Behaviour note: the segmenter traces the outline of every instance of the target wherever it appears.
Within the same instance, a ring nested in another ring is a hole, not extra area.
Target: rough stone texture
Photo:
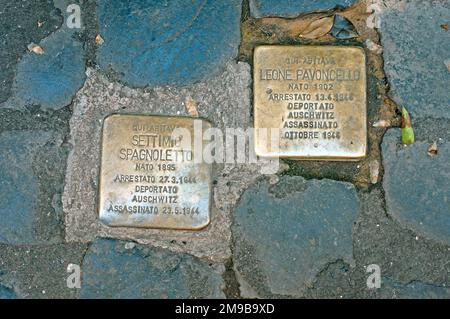
[[[427,150],[432,141],[417,141],[409,146],[400,145],[400,129],[391,129],[385,135],[382,146],[383,162],[385,171],[383,185],[386,195],[387,211],[403,225],[415,231],[418,235],[437,240],[450,245],[450,173],[449,169],[450,147],[450,141],[444,140],[438,142],[438,156],[431,157],[427,154]]]
[[[81,86],[84,80],[85,60],[84,46],[80,41],[79,35],[83,28],[79,29],[75,28],[69,29],[64,21],[59,28],[41,41],[31,41],[23,45],[25,49],[31,42],[39,44],[45,52],[41,55],[30,52],[26,53],[18,62],[16,74],[12,87],[12,96],[4,103],[0,106],[13,109],[24,109],[36,106],[36,105],[45,109],[58,109],[70,104],[72,98],[75,93]],[[56,12],[59,14],[64,14],[66,19],[69,14],[65,11],[70,1],[64,0],[54,0],[55,8],[50,12]],[[30,29],[37,29],[46,28],[47,23],[52,22],[39,18],[34,21]],[[38,22],[43,23],[39,28]]]
[[[71,111],[69,107],[66,107],[55,111],[51,110],[42,110],[36,106],[35,107],[31,107],[24,110],[0,109],[0,132],[13,131],[11,132],[20,131],[54,131],[64,136],[69,133],[69,122],[71,115]]]
[[[30,52],[24,55],[17,67],[17,72],[13,87],[13,96],[5,103],[6,107],[16,109],[22,109],[29,105],[40,105],[43,109],[47,108],[54,109],[60,108],[70,104],[73,96],[82,85],[85,77],[85,54],[82,43],[77,39],[76,34],[82,29],[70,28],[64,22],[59,29],[40,42],[39,44],[45,52],[41,55]],[[66,20],[70,13],[65,12],[69,1],[60,0],[55,2],[58,8],[65,13]]]
[[[101,0],[98,5],[99,32],[106,42],[98,48],[97,60],[102,69],[112,71],[119,79],[131,86],[138,87],[172,84],[186,85],[218,73],[222,70],[226,62],[237,57],[237,51],[240,40],[240,26],[241,0],[218,1],[208,0],[189,0],[155,1],[151,0],[126,2],[119,0]]]
[[[21,1],[0,0],[0,21],[2,22],[0,28],[0,42],[2,50],[0,50],[0,64],[2,67],[0,74],[0,103],[8,99],[15,74],[17,64],[21,56],[27,52],[27,45],[31,43],[38,43],[61,25],[62,19],[60,13],[54,8],[51,0]],[[38,27],[38,21],[45,23],[40,27]]]
[[[363,298],[369,296],[370,292],[367,288],[366,284],[367,276],[363,267],[358,265],[353,267],[341,260],[337,260],[337,261],[330,263],[317,274],[313,284],[308,289],[304,296],[307,298],[321,299],[326,298],[341,299],[343,298],[348,299]]]
[[[285,0],[281,1],[277,0],[250,0],[250,12],[253,17],[273,16],[294,17],[301,13],[315,11],[322,11],[334,8],[334,7],[339,6],[345,7],[357,2],[354,0],[323,0],[319,1],[303,0]]]
[[[423,1],[419,0],[412,1],[389,1],[388,6],[381,15],[381,37],[384,54],[384,68],[391,87],[390,94],[396,103],[406,106],[414,117],[450,118],[450,104],[448,84],[450,80],[450,73],[444,61],[449,58],[450,46],[450,33],[439,26],[448,22],[450,14],[450,3],[446,0]]]
[[[16,98],[10,103],[14,106],[18,105],[22,106],[30,104],[36,104],[40,105],[44,108],[59,108],[70,104],[73,96],[82,85],[84,80],[84,54],[82,44],[73,38],[69,32],[59,30],[40,42],[40,46],[45,50],[44,54],[40,55],[29,53],[24,56],[19,64],[14,87]]]
[[[406,229],[398,222],[392,219],[390,214],[386,214],[382,191],[376,188],[369,193],[361,194],[363,205],[363,209],[354,230],[354,254],[359,270],[363,272],[363,280],[360,284],[364,290],[366,277],[365,266],[372,264],[376,264],[380,266],[382,276],[405,286],[413,282],[421,282],[437,286],[450,287],[450,250],[444,245],[417,235],[410,230]],[[374,298],[378,295],[370,295]]]
[[[0,284],[10,288],[10,292],[13,290],[17,298],[74,298],[79,296],[79,289],[67,287],[67,279],[70,274],[66,271],[69,263],[81,265],[83,256],[86,249],[86,245],[78,244],[63,244],[40,246],[12,246],[0,244]]]
[[[198,103],[198,111],[201,116],[209,120],[218,128],[232,127],[247,128],[251,125],[249,117],[250,103],[249,89],[250,83],[250,67],[244,63],[229,63],[225,72],[214,79],[183,88],[167,87],[145,90],[128,88],[116,83],[111,83],[92,69],[88,69],[87,81],[74,100],[74,112],[71,121],[71,138],[70,142],[73,146],[69,156],[63,202],[66,219],[66,240],[71,241],[91,241],[97,236],[130,239],[143,243],[150,243],[157,246],[167,247],[176,251],[185,251],[200,257],[205,256],[213,260],[224,260],[230,256],[229,244],[230,236],[230,210],[233,202],[221,202],[220,199],[228,196],[239,198],[233,194],[233,185],[222,188],[214,187],[214,198],[219,200],[212,203],[211,224],[203,230],[195,231],[184,231],[124,228],[109,228],[99,222],[96,201],[101,126],[103,118],[113,112],[176,115],[188,115],[184,103],[189,96]],[[236,187],[240,189],[256,178],[257,165],[249,165],[239,173],[243,180]],[[227,176],[227,171],[221,172],[221,170],[233,170],[218,165],[214,176]],[[250,176],[249,181],[244,180],[244,176]],[[225,183],[232,180],[224,177]]]
[[[266,182],[262,182],[246,191],[235,211],[235,220],[233,226],[234,258],[235,266],[241,285],[241,294],[248,297],[257,295],[264,297],[276,295],[302,296],[307,286],[312,284],[315,275],[330,262],[342,259],[352,264],[352,227],[359,210],[359,202],[352,184],[327,180],[315,180],[307,181],[301,177],[290,177],[286,176],[281,178],[278,184],[271,186]]]
[[[14,291],[6,286],[0,285],[0,299],[13,299],[17,298],[17,297]]]
[[[186,254],[178,254],[163,249],[140,245],[129,246],[126,242],[104,239],[100,239],[93,243],[87,253],[83,263],[83,270],[81,298],[184,298],[225,298],[222,290],[224,286],[221,274],[224,270],[223,266],[209,265],[196,258]]]
[[[380,298],[389,299],[446,299],[450,298],[450,288],[448,287],[429,284],[418,281],[414,281],[410,283],[406,284],[401,284],[393,281],[388,278],[382,278],[382,285],[380,291]]]
[[[355,262],[354,266],[348,264],[341,260],[330,264],[319,273],[315,279],[314,284],[307,292],[306,296],[312,298],[406,298],[416,296],[422,298],[435,298],[446,294],[450,285],[450,251],[447,246],[417,236],[411,231],[403,227],[396,221],[386,214],[382,189],[375,188],[369,192],[360,192],[362,208],[353,231],[353,251]],[[366,271],[366,266],[376,264],[380,267],[382,279],[381,284],[381,289],[368,289],[366,282],[369,275]]]
[[[0,185],[0,200],[2,204],[0,208],[0,242],[15,244],[49,243],[59,241],[62,235],[62,228],[60,224],[62,218],[57,195],[57,180],[48,169],[62,169],[61,160],[61,155],[58,148],[62,141],[58,135],[51,132],[39,131],[22,131],[18,132],[4,132],[0,134],[0,174],[1,178]],[[44,194],[52,197],[43,197],[44,188],[53,190],[52,194]],[[51,168],[49,162],[43,163],[50,155],[52,159]]]
[[[381,35],[387,74],[393,99],[412,111],[417,143],[407,147],[400,146],[399,129],[388,130],[383,145],[384,168],[380,171],[383,182],[358,193],[362,208],[356,219],[353,208],[348,216],[336,206],[345,204],[340,195],[330,205],[331,214],[321,205],[328,197],[308,190],[333,185],[347,194],[354,194],[353,190],[344,191],[346,183],[274,176],[264,182],[261,170],[266,165],[214,165],[212,225],[200,232],[122,229],[110,229],[98,224],[96,205],[101,120],[112,112],[178,115],[187,115],[184,103],[188,96],[198,102],[199,113],[219,127],[251,127],[250,66],[233,63],[239,43],[240,0],[191,2],[179,0],[154,3],[147,1],[131,4],[115,1],[107,9],[106,2],[68,0],[0,1],[0,34],[2,71],[0,75],[0,250],[0,298],[149,297],[208,297],[239,296],[239,287],[244,296],[335,298],[450,298],[449,187],[448,159],[450,135],[449,73],[444,61],[449,61],[449,34],[439,24],[449,23],[449,2],[442,0],[419,1],[375,0],[383,9]],[[268,14],[291,16],[314,10],[325,10],[348,1],[288,1],[250,0],[252,16]],[[311,163],[288,161],[290,168],[286,174],[359,182],[351,173],[357,173],[361,163]],[[369,67],[369,113],[375,114],[384,97],[376,87],[383,84],[378,68]],[[67,4],[81,3],[84,29],[68,30],[62,20]],[[79,264],[84,272],[83,290],[66,288],[68,263]],[[370,264],[379,264],[382,274],[382,289],[368,289],[366,267]],[[65,235],[61,199],[67,154],[71,147],[64,202],[68,230]],[[238,203],[240,212],[234,225],[234,257],[230,258],[231,224],[234,208]],[[133,90],[121,85],[117,81],[138,86],[177,83],[177,87],[171,86]],[[84,62],[93,68],[98,61],[101,71],[88,69],[88,81],[70,105],[72,98],[85,79]],[[46,53],[41,56],[27,53],[27,45],[32,42],[42,45]],[[83,263],[88,244],[58,244],[64,237],[71,241],[95,241]],[[427,146],[435,141],[438,145],[438,155],[432,158],[426,154]],[[269,208],[283,210],[278,219],[267,219]],[[102,46],[96,45],[94,39],[99,32],[106,41]],[[97,239],[96,236],[129,239],[133,242]],[[73,112],[71,138],[69,146],[69,121]],[[333,225],[337,233],[322,227]],[[338,237],[339,246],[334,246],[333,238]],[[250,207],[255,208],[253,215],[247,213]],[[267,41],[279,41],[267,35]],[[127,12],[127,5],[137,10]],[[20,200],[29,195],[31,200]]]
[[[316,281],[313,289],[309,290],[308,298],[335,298],[340,299],[344,298],[348,299],[361,298],[394,299],[448,299],[450,296],[450,288],[445,285],[440,286],[435,284],[426,283],[416,280],[405,283],[393,280],[387,277],[381,277],[381,288],[367,288],[366,281],[369,274],[352,268],[348,265],[342,262],[339,262],[328,265],[330,266],[322,272]]]

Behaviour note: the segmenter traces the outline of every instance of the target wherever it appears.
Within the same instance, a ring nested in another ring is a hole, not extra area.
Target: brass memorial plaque
[[[207,226],[210,220],[211,165],[194,159],[194,131],[198,134],[211,127],[210,123],[204,120],[181,117],[174,117],[139,115],[123,115],[115,114],[107,117],[103,124],[99,201],[99,215],[102,222],[109,226],[161,228],[197,230]],[[178,129],[185,130],[188,134],[178,134]]]
[[[265,45],[256,48],[254,54],[254,107],[255,129],[279,129],[279,143],[268,142],[264,135],[255,134],[255,150],[257,155],[268,157],[280,157],[300,159],[335,160],[358,160],[366,155],[367,141],[366,106],[366,68],[365,55],[362,48],[343,46],[295,46]]]

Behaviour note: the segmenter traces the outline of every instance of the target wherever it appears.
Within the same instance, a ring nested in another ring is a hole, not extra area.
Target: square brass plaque
[[[272,142],[263,135],[255,134],[255,151],[257,155],[267,157],[281,157],[299,159],[338,160],[358,160],[366,155],[367,142],[366,105],[366,67],[365,54],[362,48],[343,46],[294,46],[266,45],[255,48],[254,57],[254,108],[255,128],[276,129],[279,134],[279,143]]]
[[[116,114],[108,116],[104,121],[103,126],[100,178],[99,205],[99,216],[101,221],[109,226],[161,228],[197,230],[207,226],[210,220],[211,170],[211,165],[194,159],[194,121],[199,121],[203,130],[210,128],[210,123],[204,120],[181,117],[174,117],[139,115],[122,115]],[[187,145],[185,133],[177,135],[176,129],[184,129],[191,135]]]

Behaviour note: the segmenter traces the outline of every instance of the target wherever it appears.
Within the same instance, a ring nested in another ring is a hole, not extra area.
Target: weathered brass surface
[[[279,144],[271,142],[255,133],[255,153],[260,156],[302,159],[331,160],[358,160],[366,155],[367,142],[366,85],[366,65],[364,50],[358,47],[338,46],[293,46],[267,45],[254,48],[254,107],[255,129],[279,129]]]
[[[102,222],[109,226],[162,228],[196,230],[205,227],[210,222],[211,165],[194,160],[194,121],[201,121],[202,131],[211,127],[209,122],[203,120],[190,118],[140,115],[123,115],[115,114],[105,118],[103,125],[99,201],[99,215]],[[189,139],[177,133],[174,129],[185,129],[191,135]]]

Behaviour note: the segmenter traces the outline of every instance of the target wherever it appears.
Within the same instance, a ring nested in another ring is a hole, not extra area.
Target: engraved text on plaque
[[[340,160],[356,160],[365,156],[367,147],[366,106],[366,66],[363,48],[343,46],[294,46],[266,45],[257,47],[254,54],[254,106],[255,128],[279,128],[279,145],[273,145],[262,139],[256,133],[255,142],[256,154],[260,156],[305,159]]]
[[[175,129],[185,129],[193,142],[195,121],[201,122],[202,129],[209,129],[210,123],[203,120],[190,118],[140,115],[124,115],[116,114],[107,117],[104,122],[103,129],[100,177],[99,210],[100,220],[109,226],[185,229],[199,229],[208,225],[210,218],[211,165],[200,161],[195,161],[193,148],[189,139],[187,148],[184,140],[187,136],[174,134]]]

